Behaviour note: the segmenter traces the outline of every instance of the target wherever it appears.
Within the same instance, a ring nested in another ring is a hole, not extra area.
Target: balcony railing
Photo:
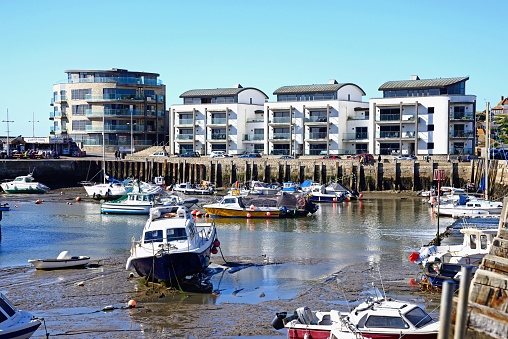
[[[161,85],[164,83],[161,80],[148,78],[128,77],[88,77],[86,78],[73,78],[66,81],[68,83],[115,83],[129,85],[148,85],[152,86]]]
[[[327,132],[312,132],[308,133],[308,139],[325,139],[329,138],[326,136],[328,135]]]
[[[102,117],[103,115],[108,116],[115,116],[130,117],[132,111],[132,116],[144,116],[144,112],[139,110],[134,110],[130,111],[129,109],[104,109],[104,111],[97,111],[89,109],[85,109],[85,116],[90,117]]]
[[[270,121],[270,123],[287,124],[291,123],[291,118],[289,117],[273,117]]]
[[[451,131],[450,133],[450,137],[455,138],[472,138],[474,135],[472,130],[458,130],[454,131]]]
[[[143,125],[139,125],[135,124],[133,126],[129,125],[120,125],[106,124],[104,128],[101,126],[94,126],[92,125],[86,126],[86,131],[89,132],[100,132],[104,131],[108,132],[115,131],[127,132],[134,131],[138,132],[141,131],[145,131],[145,129]]]
[[[305,117],[305,122],[321,122],[326,123],[328,121],[326,116],[311,116],[306,118]]]
[[[472,120],[474,119],[474,115],[472,112],[458,113],[454,113],[454,112],[450,114],[450,119],[453,120]]]
[[[378,132],[376,136],[378,138],[400,138],[400,132],[396,131],[380,131],[382,132]]]
[[[193,135],[191,134],[180,134],[176,135],[176,140],[193,140]]]
[[[227,119],[225,118],[211,118],[213,119],[208,119],[207,124],[212,125],[225,125],[227,123]]]
[[[450,149],[450,153],[454,155],[462,155],[464,154],[469,155],[473,154],[473,149],[471,148],[453,147]]]
[[[244,134],[243,139],[243,141],[259,141],[264,140],[264,134]]]
[[[290,133],[273,133],[271,140],[272,139],[290,139]]]
[[[62,112],[61,111],[57,112],[54,112],[54,117],[57,118],[67,118],[67,116],[66,112]]]
[[[402,138],[415,138],[416,134],[416,132],[414,131],[406,131],[408,132],[403,132],[402,134]]]
[[[253,118],[251,119],[247,119],[246,122],[249,123],[262,123],[264,122],[264,118]]]
[[[211,140],[227,140],[227,135],[222,133],[216,133],[211,135]]]
[[[358,132],[356,133],[345,133],[343,136],[343,140],[363,140],[368,139],[368,132]]]
[[[369,116],[361,115],[354,115],[353,116],[349,116],[348,115],[347,120],[369,120]]]
[[[180,119],[176,121],[176,124],[179,125],[191,125],[195,122],[194,121],[193,119]]]
[[[56,97],[52,98],[51,99],[51,105],[52,105],[56,102],[63,102],[67,101],[67,99],[66,95],[57,95]]]
[[[400,119],[400,114],[381,114],[377,116],[377,121],[399,121]]]
[[[129,100],[144,101],[146,97],[148,101],[154,101],[156,100],[155,96],[156,95],[144,97],[146,96],[140,95],[116,94],[112,94],[94,95],[89,94],[85,95],[85,100],[92,101],[117,100],[115,101],[124,100]]]

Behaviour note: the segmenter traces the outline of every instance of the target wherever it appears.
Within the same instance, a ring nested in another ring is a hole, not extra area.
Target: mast
[[[489,107],[490,103],[488,101],[486,104],[486,134],[485,142],[486,152],[485,163],[484,186],[485,190],[484,195],[484,199],[488,201],[488,173],[489,169],[490,147],[490,112]]]
[[[103,179],[103,183],[106,183],[105,158],[105,113],[103,113],[103,123],[102,142],[103,145],[102,150],[102,163]]]

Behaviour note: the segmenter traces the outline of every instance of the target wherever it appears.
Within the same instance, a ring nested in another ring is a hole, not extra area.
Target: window
[[[433,114],[434,112],[434,107],[428,107],[428,114]]]
[[[75,89],[71,90],[71,99],[74,100],[84,100],[89,96],[91,95],[91,89]]]
[[[72,123],[72,130],[75,131],[86,131],[86,127],[92,125],[92,122],[88,120],[73,120]]]
[[[185,240],[187,237],[185,230],[185,228],[169,228],[171,229],[167,229],[166,233],[168,242],[172,241]]]
[[[433,124],[429,124],[427,127],[428,131],[434,131],[434,125]]]
[[[153,231],[145,232],[144,241],[144,243],[161,242],[163,241],[163,234],[162,230],[155,230]]]
[[[80,116],[84,116],[86,112],[86,110],[90,110],[91,109],[91,105],[73,105],[72,108],[72,115]]]
[[[393,328],[404,329],[409,328],[409,325],[405,323],[403,319],[399,317],[379,316],[370,316],[367,320],[365,324],[365,327],[370,328]]]
[[[429,142],[427,145],[427,149],[434,149],[434,142]]]
[[[481,235],[480,238],[481,249],[486,250],[487,248],[487,236],[485,235]]]
[[[470,237],[470,248],[472,249],[476,249],[477,247],[477,239],[476,235],[472,234]]]
[[[432,318],[423,310],[419,307],[417,307],[405,314],[406,317],[415,327],[420,328],[424,326],[426,324],[432,321]]]

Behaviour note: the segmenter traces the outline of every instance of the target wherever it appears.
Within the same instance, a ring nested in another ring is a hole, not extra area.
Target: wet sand
[[[49,337],[72,338],[207,338],[250,337],[285,337],[285,330],[275,331],[270,324],[276,312],[287,311],[291,312],[300,306],[309,306],[315,309],[327,310],[332,309],[347,310],[347,301],[354,302],[362,291],[368,290],[371,282],[377,281],[376,287],[385,289],[388,294],[393,296],[402,295],[415,299],[426,297],[436,299],[439,295],[425,294],[409,284],[409,280],[418,276],[419,268],[410,262],[384,262],[381,275],[383,280],[381,284],[377,267],[370,267],[368,263],[361,262],[344,268],[326,279],[318,280],[307,286],[294,298],[264,301],[260,290],[259,303],[213,303],[214,296],[208,294],[205,299],[199,294],[182,292],[177,289],[168,289],[144,283],[137,275],[125,270],[126,255],[93,262],[92,268],[75,270],[49,271],[37,271],[30,266],[4,268],[0,269],[0,291],[6,292],[8,296],[19,308],[31,311],[34,315],[45,318],[45,324]],[[45,200],[62,199],[70,202],[78,196],[87,200],[81,188],[60,190],[44,196]],[[376,192],[375,194],[365,193],[364,199],[395,199],[416,197],[414,193],[391,194]],[[294,263],[304,268],[314,263],[302,258],[274,258],[278,263]],[[264,265],[262,258],[240,258],[226,257],[226,261]],[[44,324],[32,338],[46,338]],[[137,308],[127,308],[127,302],[132,299],[137,300]],[[108,305],[114,306],[112,310],[102,311]]]

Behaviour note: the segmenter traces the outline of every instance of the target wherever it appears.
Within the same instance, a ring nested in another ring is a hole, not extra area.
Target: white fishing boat
[[[469,217],[479,215],[500,215],[502,210],[503,205],[502,202],[498,202],[481,199],[472,199],[474,200],[467,201],[463,204],[458,203],[442,204],[434,208],[435,213],[441,216],[446,216],[456,218]]]
[[[308,194],[308,199],[312,202],[323,202],[338,203],[343,201],[347,199],[348,197],[347,193],[341,192],[327,191],[325,185],[311,185],[311,190]]]
[[[336,310],[326,311],[313,311],[307,307],[299,307],[291,316],[285,312],[277,313],[271,324],[277,330],[285,327],[288,333],[288,338],[295,339],[303,339],[310,338],[314,339],[349,338],[351,334],[355,335],[359,338],[375,338],[398,339],[402,338],[423,339],[433,339],[437,338],[439,327],[439,321],[434,319],[419,306],[413,303],[406,301],[391,300],[384,297],[377,291],[376,296],[369,297],[350,312],[340,312]]]
[[[109,182],[99,183],[82,182],[83,186],[86,191],[88,196],[94,199],[99,200],[114,200],[119,198],[125,195],[132,190],[131,180],[120,181],[106,176],[106,177]]]
[[[425,267],[429,264],[437,263],[465,264],[470,265],[478,264],[489,251],[489,249],[497,234],[499,228],[484,229],[482,228],[470,227],[468,228],[463,228],[459,231],[463,234],[463,240],[461,244],[422,246],[418,252],[413,252],[409,257],[410,261]]]
[[[134,186],[131,192],[119,199],[102,203],[100,209],[102,214],[148,214],[150,209],[151,208],[157,205],[162,204],[159,198],[162,188],[161,186],[151,185],[143,189],[138,181]]]
[[[14,194],[32,194],[47,193],[50,189],[49,187],[41,183],[35,181],[31,172],[28,175],[16,177],[14,180],[5,182],[0,185],[0,186],[5,193]]]
[[[169,281],[193,274],[201,272],[209,266],[211,253],[216,253],[220,244],[216,238],[216,229],[214,221],[200,223],[189,213],[188,209],[182,206],[153,207],[143,229],[142,235],[140,240],[133,239],[130,254],[126,264],[126,270],[133,268],[140,276],[163,281]]]
[[[35,259],[29,259],[28,262],[32,264],[36,269],[45,270],[65,269],[76,268],[82,268],[87,265],[90,261],[90,257],[86,256],[72,256],[66,251],[62,251],[57,258]]]
[[[31,337],[41,324],[41,321],[28,312],[17,309],[4,294],[0,293],[0,339],[26,339]]]
[[[208,182],[203,182],[203,183],[199,185],[195,185],[188,183],[184,183],[176,184],[172,189],[173,191],[178,192],[185,194],[198,195],[210,195],[214,193],[215,189],[214,185]]]

